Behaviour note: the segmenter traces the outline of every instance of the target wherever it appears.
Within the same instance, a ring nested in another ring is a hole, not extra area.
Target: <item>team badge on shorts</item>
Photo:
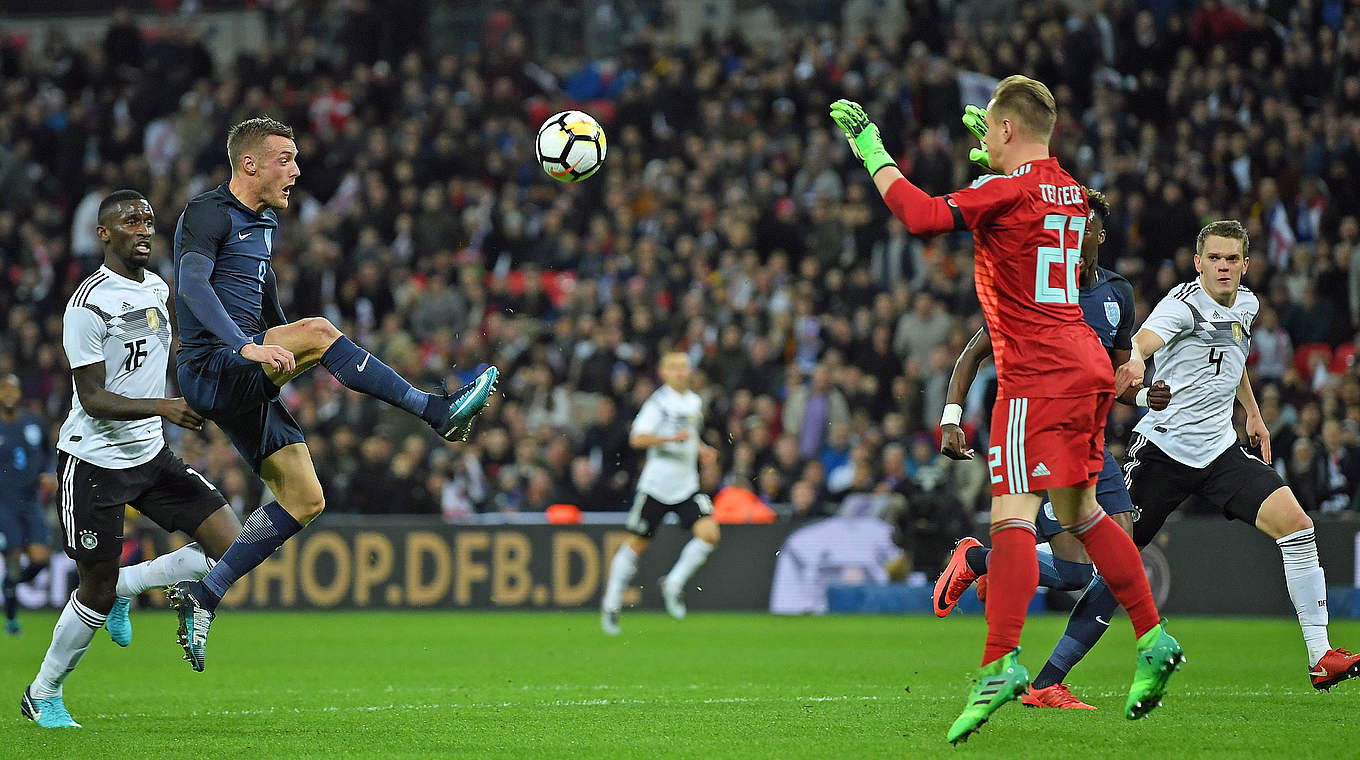
[[[94,550],[98,545],[98,539],[96,533],[89,531],[80,531],[80,542],[82,547],[87,550]]]

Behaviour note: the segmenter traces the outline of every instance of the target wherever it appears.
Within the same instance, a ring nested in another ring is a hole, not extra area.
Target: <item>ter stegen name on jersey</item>
[[[1166,381],[1173,393],[1170,405],[1163,411],[1149,411],[1134,429],[1178,461],[1193,467],[1204,467],[1238,441],[1233,422],[1233,406],[1249,353],[1250,328],[1259,310],[1259,301],[1249,289],[1239,288],[1234,304],[1228,308],[1211,299],[1198,280],[1175,287],[1155,308],[1141,328],[1157,333],[1167,344],[1154,355],[1154,380]]]
[[[164,398],[171,336],[168,308],[169,288],[163,280],[147,270],[141,283],[121,276],[103,266],[80,284],[65,308],[63,324],[63,345],[72,369],[102,361],[105,367],[105,389],[130,398]],[[109,469],[126,469],[149,461],[164,445],[161,417],[122,421],[93,418],[82,408],[78,393],[73,393],[72,407],[62,427],[57,448],[87,462]]]

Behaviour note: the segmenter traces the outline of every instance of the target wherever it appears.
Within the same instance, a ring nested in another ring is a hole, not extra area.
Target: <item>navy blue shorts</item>
[[[1135,511],[1124,480],[1123,473],[1107,446],[1105,450],[1104,462],[1097,482],[1096,497],[1099,504],[1108,515]],[[1046,499],[1042,505],[1036,520],[1036,528],[1040,539],[1046,540],[1064,530],[1054,514],[1052,506]]]
[[[177,372],[180,390],[189,406],[218,425],[226,434],[245,461],[258,473],[264,459],[287,445],[306,442],[303,431],[279,398],[280,389],[259,364],[244,358],[230,348],[222,347],[206,355],[180,363]],[[262,344],[262,333],[252,337],[253,343]]]
[[[4,546],[9,550],[16,550],[28,545],[47,545],[51,538],[50,529],[40,504],[35,500],[14,502],[0,500],[0,536],[4,537]]]

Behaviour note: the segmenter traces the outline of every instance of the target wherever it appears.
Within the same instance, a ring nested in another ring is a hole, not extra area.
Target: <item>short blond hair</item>
[[[266,116],[259,116],[242,121],[230,129],[227,140],[227,149],[233,172],[237,169],[243,156],[247,153],[258,150],[266,138],[272,135],[284,137],[290,140],[294,139],[294,132],[290,126]]]
[[[1236,240],[1241,243],[1241,252],[1244,259],[1249,257],[1250,241],[1248,231],[1242,223],[1236,220],[1226,219],[1211,222],[1203,227],[1196,237],[1196,255],[1202,255],[1206,239],[1211,236],[1221,237]]]
[[[1011,75],[1000,81],[994,90],[990,107],[998,121],[1002,118],[1010,118],[1033,136],[1046,140],[1050,138],[1057,118],[1056,103],[1051,91],[1041,82],[1022,75]]]

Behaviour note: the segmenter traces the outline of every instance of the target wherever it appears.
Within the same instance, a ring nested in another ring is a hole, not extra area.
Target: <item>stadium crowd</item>
[[[429,54],[410,18],[385,18],[364,2],[272,3],[273,43],[216,67],[206,42],[167,19],[144,27],[118,13],[103,40],[76,46],[57,31],[41,45],[14,35],[0,41],[0,252],[0,372],[20,375],[26,402],[57,426],[72,396],[60,341],[63,303],[100,259],[93,212],[102,196],[122,186],[146,192],[161,221],[153,266],[170,282],[173,227],[188,198],[226,180],[225,129],[245,116],[268,112],[297,129],[302,175],[272,254],[289,319],[323,314],[416,384],[459,383],[487,361],[503,369],[502,397],[480,418],[467,445],[447,445],[406,417],[347,391],[319,370],[290,385],[283,396],[307,431],[332,511],[441,514],[454,521],[476,512],[526,512],[562,502],[598,509],[626,509],[640,458],[627,446],[629,420],[654,386],[658,353],[673,346],[692,355],[720,463],[703,474],[707,488],[742,484],[790,515],[826,514],[848,493],[901,492],[917,526],[930,531],[983,504],[985,465],[944,459],[937,452],[937,424],[953,359],[980,324],[967,234],[917,241],[886,212],[825,111],[837,96],[864,102],[907,176],[932,194],[946,193],[973,178],[960,116],[965,100],[1008,73],[1025,72],[1051,85],[1060,107],[1055,150],[1073,175],[1108,194],[1114,207],[1100,261],[1134,282],[1141,318],[1173,284],[1194,278],[1193,239],[1204,221],[1232,216],[1248,224],[1254,253],[1246,280],[1264,305],[1252,337],[1252,373],[1279,464],[1307,509],[1360,515],[1360,367],[1353,364],[1360,313],[1360,23],[1356,2],[1142,3],[1016,3],[1015,18],[973,15],[989,4],[909,0],[907,25],[889,36],[854,36],[790,25],[780,44],[754,43],[737,34],[683,46],[668,39],[665,22],[618,3],[611,60],[534,59],[518,4],[488,19],[478,44],[452,54]],[[579,186],[558,185],[537,168],[532,147],[537,123],[568,104],[596,114],[609,134],[609,156],[601,173]],[[243,509],[259,503],[258,485],[217,430],[171,430],[178,451]],[[978,385],[964,416],[980,450],[991,401]],[[1111,440],[1125,440],[1136,412],[1120,407],[1112,415]]]

